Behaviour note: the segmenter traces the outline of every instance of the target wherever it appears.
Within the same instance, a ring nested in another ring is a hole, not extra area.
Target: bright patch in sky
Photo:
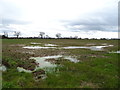
[[[22,33],[21,36],[38,36],[40,31],[41,32],[45,32],[45,34],[51,37],[55,37],[56,32],[57,33],[61,33],[63,38],[64,37],[76,36],[80,37],[85,38],[118,38],[118,0],[0,0],[0,16],[1,14],[0,21],[0,32],[2,35],[4,31],[8,32],[9,36],[13,36],[14,32],[15,31],[19,31]]]

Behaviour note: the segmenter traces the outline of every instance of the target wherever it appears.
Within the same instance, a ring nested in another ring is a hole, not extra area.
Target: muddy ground
[[[14,69],[17,69],[17,67],[21,67],[27,70],[29,70],[33,71],[32,77],[36,77],[40,79],[41,76],[39,76],[40,73],[45,74],[45,70],[42,69],[37,71],[34,71],[37,65],[38,66],[39,66],[35,59],[29,59],[32,57],[38,57],[53,56],[58,55],[67,56],[71,56],[77,59],[79,62],[75,64],[74,63],[64,59],[64,58],[53,59],[55,58],[48,59],[44,60],[50,63],[63,66],[61,69],[61,66],[59,70],[60,72],[58,73],[61,73],[59,77],[59,74],[58,77],[53,75],[53,78],[54,76],[56,80],[61,77],[63,77],[61,82],[65,82],[68,83],[68,86],[61,85],[55,84],[56,87],[60,86],[61,87],[88,87],[109,87],[107,86],[114,87],[118,85],[116,84],[112,85],[110,84],[106,84],[102,83],[102,81],[99,83],[96,81],[100,79],[102,74],[106,73],[107,72],[98,71],[103,67],[98,64],[102,64],[107,63],[106,65],[110,64],[115,65],[117,61],[117,56],[116,58],[112,59],[114,58],[116,54],[115,55],[108,53],[114,51],[118,51],[118,41],[116,40],[67,40],[63,39],[63,40],[58,39],[54,40],[44,39],[39,39],[35,40],[33,39],[29,40],[21,39],[5,39],[3,40],[2,49],[2,63],[10,70],[8,74]],[[67,49],[61,48],[59,47],[78,46],[97,46],[100,45],[112,45],[114,46],[102,48],[105,50],[100,51],[96,51],[88,49],[83,48],[73,49]],[[65,81],[66,80],[63,76],[65,72],[70,72],[68,73],[67,73],[69,78],[73,76],[70,75],[70,73],[74,73],[74,71],[78,71],[75,75],[73,74],[75,76],[79,73],[83,74],[79,76],[78,80],[74,80],[70,81],[72,82],[76,81],[77,83],[79,79],[79,82],[82,84],[76,85]],[[52,86],[52,80],[55,81],[53,80],[55,79],[51,78],[51,74],[47,75],[47,79],[45,79],[46,81],[39,86],[40,87],[52,87],[55,85],[53,84]],[[45,47],[47,46],[52,47],[56,47],[58,48],[40,49],[32,49],[22,48],[26,46],[40,46]],[[98,77],[91,79],[88,75],[95,71],[93,70],[96,68],[95,72],[93,75],[93,76],[97,76],[98,75]],[[81,67],[85,67],[87,69],[89,65],[93,68],[92,71],[89,67],[90,70],[89,73],[86,73],[86,70]],[[117,79],[111,74],[110,78],[111,77]],[[3,82],[6,82],[6,79],[5,80],[3,76]],[[107,81],[109,74],[107,77],[107,75],[105,76]],[[18,85],[18,87],[25,87],[24,85],[22,86]],[[79,71],[79,69],[80,68],[84,71]],[[100,78],[98,74],[100,72],[101,73],[100,76]],[[32,83],[32,87],[35,83],[35,82]],[[7,72],[6,70],[3,74],[4,75],[4,73],[8,73]],[[35,87],[38,87],[38,86],[36,83]],[[115,68],[113,66],[113,69],[109,69],[112,70]],[[98,60],[98,62],[94,61],[96,60]],[[83,78],[84,75],[85,81]],[[40,83],[39,80],[37,83]],[[48,82],[50,83],[48,86]],[[17,81],[16,79],[15,83]],[[53,44],[55,45],[50,45]],[[93,63],[90,62],[92,62],[93,60]],[[6,77],[7,77],[7,75],[5,76]],[[51,81],[48,80],[50,79]],[[6,87],[8,86],[3,86]],[[101,62],[100,60],[101,58]],[[108,62],[107,60],[108,58]]]

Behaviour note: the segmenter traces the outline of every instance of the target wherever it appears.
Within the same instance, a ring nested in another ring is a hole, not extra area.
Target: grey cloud
[[[22,10],[17,6],[13,3],[8,0],[9,1],[4,0],[0,0],[0,12],[2,16],[2,17],[7,18],[15,19],[20,18],[22,14]]]
[[[116,27],[118,26],[111,26],[99,25],[93,26],[95,25],[84,25],[84,27],[81,27],[81,24],[80,27],[70,26],[68,26],[68,29],[74,32],[85,31],[108,31],[117,32],[117,28]]]
[[[11,19],[4,19],[0,20],[2,21],[0,24],[0,32],[2,32],[6,31],[7,32],[11,32],[16,31],[16,29],[8,26],[12,25],[10,24],[23,25],[30,24],[32,22],[23,21]]]
[[[0,23],[0,32],[4,32],[4,31],[8,32],[12,32],[16,29],[9,27],[10,24],[26,24],[29,22],[21,21],[20,22],[20,18],[22,14],[22,12],[19,7],[15,5],[15,4],[8,0],[9,1],[4,0],[0,0],[0,16],[1,14]]]
[[[96,19],[97,20],[87,20],[73,21],[67,22],[67,24],[63,25],[67,28],[69,29],[67,30],[76,31],[78,32],[83,30],[84,31],[91,31],[89,30],[98,31],[108,31],[117,32],[117,26],[118,28],[117,23],[117,19],[116,22],[111,23],[113,22],[112,21],[110,22],[111,21],[105,22],[101,20],[102,21],[100,21]]]
[[[24,21],[17,20],[11,19],[2,19],[2,23],[3,25],[16,24],[25,25],[26,24],[30,24],[32,22]]]
[[[11,32],[15,31],[15,29],[10,27],[8,26],[10,25],[0,25],[0,32],[3,33],[4,31],[7,32]]]
[[[88,14],[88,15],[80,17],[76,20],[61,20],[61,22],[65,23],[64,27],[65,27],[69,30],[74,31],[72,32],[87,31],[108,31],[117,32],[118,30],[117,31],[118,23],[118,18],[117,9],[115,8],[110,8],[110,9],[99,11],[91,13]],[[75,27],[78,26],[80,27]],[[83,26],[85,27],[82,27]]]
[[[1,33],[6,32],[14,32],[14,30],[4,29],[2,30],[0,30]]]
[[[0,22],[1,20],[0,24],[6,25],[13,24],[23,24],[21,25],[25,24],[29,24],[31,22],[23,21],[21,20],[23,13],[23,11],[20,7],[16,6],[16,4],[8,0],[9,1],[4,0],[0,0],[0,16],[1,14]]]

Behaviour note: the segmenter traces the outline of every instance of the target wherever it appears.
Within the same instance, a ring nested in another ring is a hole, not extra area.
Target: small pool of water
[[[113,45],[107,45],[110,47],[115,46]]]
[[[22,48],[31,49],[45,49],[54,48],[56,47],[47,47],[35,46],[26,46]]]
[[[81,48],[88,49],[92,50],[99,51],[103,50],[104,47],[110,47],[114,45],[109,45],[107,46],[92,46],[88,47],[84,46],[74,46],[62,47],[65,49],[76,49]]]
[[[120,53],[120,51],[115,52],[118,53]]]
[[[114,51],[110,52],[111,53],[120,53],[120,51],[112,52]]]
[[[80,62],[76,59],[71,57],[72,56],[67,56],[57,55],[56,56],[52,56],[38,57],[32,57],[29,59],[35,59],[37,61],[35,62],[39,64],[40,65],[36,66],[36,70],[42,68],[53,68],[57,66],[57,65],[52,63],[48,61],[45,60],[48,59],[57,59],[61,57],[64,59],[66,59],[70,61],[75,63]]]
[[[3,65],[0,66],[0,71],[6,71],[8,69]]]
[[[69,62],[73,62],[76,63],[80,61],[78,60],[77,59],[72,57],[73,56],[67,56],[57,55],[53,55],[55,56],[51,56],[39,57],[32,57],[29,59],[34,59],[37,61],[35,62],[39,64],[35,67],[34,72],[35,71],[39,69],[44,69],[46,71],[54,71],[55,67],[57,67],[57,64],[54,64],[46,60],[48,59],[52,59],[57,60],[57,59],[63,57],[61,58],[71,61]],[[33,71],[29,70],[27,70],[21,67],[17,67],[17,69],[19,72],[23,72],[32,73]]]
[[[45,44],[45,46],[57,46],[59,45],[51,44]]]
[[[40,44],[42,43],[31,42],[31,44]]]
[[[70,56],[64,56],[64,59],[66,59],[70,61],[76,63],[80,61],[78,60],[77,59]]]
[[[73,49],[84,48],[88,48],[90,47],[78,46],[70,46],[66,47],[62,47],[65,49]]]
[[[33,49],[47,49],[51,48],[60,49],[77,49],[81,48],[93,50],[98,51],[102,51],[104,47],[111,47],[115,45],[105,45],[107,44],[100,46],[74,46],[60,47],[55,47],[53,46],[57,46],[59,45],[51,44],[45,44],[45,46],[26,46],[22,48]]]
[[[28,51],[24,51],[21,53],[33,54],[34,54],[36,53]]]
[[[18,72],[24,72],[31,73],[32,71],[31,70],[27,70],[21,67],[17,67]]]
[[[107,46],[92,46],[90,47],[89,48],[89,49],[97,51],[99,51],[103,50],[104,47],[109,47]]]
[[[39,57],[32,57],[29,59],[35,59],[37,61],[35,62],[39,64],[40,65],[36,66],[36,70],[42,68],[52,68],[58,66],[55,64],[53,64],[45,60],[48,59],[53,59],[51,58],[56,59],[62,57],[61,55],[56,55],[58,56],[53,56]]]

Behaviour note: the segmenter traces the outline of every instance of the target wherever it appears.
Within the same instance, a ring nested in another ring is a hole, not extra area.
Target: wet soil
[[[13,44],[9,45],[4,45],[3,48],[3,54],[7,54],[4,56],[13,57],[15,58],[13,59],[19,59],[19,62],[17,62],[17,66],[15,67],[22,67],[27,70],[31,70],[33,71],[36,67],[37,66],[39,65],[36,61],[35,59],[30,59],[30,57],[39,57],[52,56],[62,54],[60,55],[64,55],[71,56],[69,55],[73,56],[74,54],[69,53],[67,50],[59,49],[51,49],[53,48],[47,49],[32,49],[22,48],[26,45],[24,44]],[[90,54],[86,55],[77,55],[79,58],[79,56],[82,57],[78,59],[83,60],[90,58],[88,57],[104,57],[102,58],[106,57],[104,56],[100,54],[100,55],[95,54],[89,55]],[[53,58],[48,59],[50,58],[46,59],[45,61],[47,61],[54,64],[60,64],[60,61],[57,60]],[[2,60],[3,64],[7,67],[10,67],[10,65],[6,60]],[[50,45],[55,45],[53,44],[47,44]],[[65,47],[69,49],[69,45],[68,47]],[[82,48],[82,47],[76,47],[78,48]],[[94,45],[92,44],[87,44],[90,45]],[[70,47],[73,48],[77,48],[75,47]],[[33,43],[31,44],[35,44],[37,43]],[[83,49],[84,48],[86,47],[83,47]]]

